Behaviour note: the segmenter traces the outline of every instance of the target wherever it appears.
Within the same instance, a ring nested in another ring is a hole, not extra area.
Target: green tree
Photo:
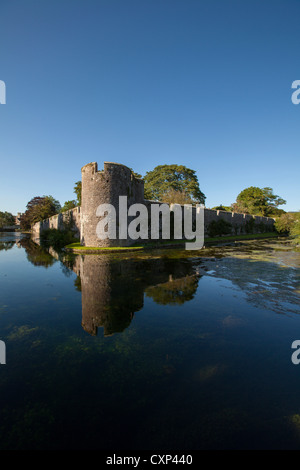
[[[50,195],[51,196],[43,196],[46,200],[47,201],[51,204],[54,209],[56,214],[58,214],[60,212],[61,208],[60,202],[54,198],[54,197]]]
[[[223,206],[221,203],[221,205],[213,207],[212,209],[215,210],[229,211],[230,212],[232,211],[232,207],[230,206]]]
[[[66,201],[60,211],[60,212],[64,212],[74,208],[77,207],[77,201],[75,200],[69,200],[71,201]]]
[[[1,212],[0,210],[0,228],[7,226],[15,225],[15,217],[11,213],[4,211],[6,212]]]
[[[145,184],[145,198],[153,200],[161,201],[166,194],[171,190],[183,192],[188,196],[193,203],[205,203],[205,195],[200,189],[198,179],[195,171],[184,166],[174,164],[172,165],[160,165],[156,167],[151,171],[147,172],[144,178]]]
[[[276,217],[275,226],[277,232],[289,234],[298,216],[298,214],[296,213],[292,213],[288,212],[284,214],[283,214],[277,218]]]
[[[273,194],[273,189],[269,187],[266,187],[262,189],[266,200],[267,208],[267,214],[265,215],[269,215],[274,216],[278,214],[278,215],[285,212],[281,209],[278,209],[278,206],[284,205],[286,204],[286,200],[285,200],[279,196]]]
[[[290,231],[290,235],[293,237],[296,244],[300,244],[300,212],[298,212],[295,218],[294,224],[291,227]]]
[[[74,193],[76,194],[77,200],[77,205],[80,206],[81,206],[81,195],[82,187],[82,183],[81,181],[77,181],[75,184],[74,189]]]
[[[170,191],[165,192],[162,196],[161,200],[163,203],[172,204],[178,204],[182,205],[187,204],[192,204],[193,200],[191,199],[190,195],[183,191],[177,191],[173,189],[168,190]]]
[[[279,196],[274,194],[272,188],[268,187],[262,188],[251,186],[241,191],[237,197],[236,201],[233,205],[233,210],[236,212],[241,212],[250,214],[254,215],[265,216],[275,216],[278,212],[278,206],[281,205],[286,204],[286,201]]]
[[[31,226],[36,222],[41,221],[50,217],[58,213],[61,207],[59,202],[51,196],[44,196],[42,197],[38,196],[31,199],[27,204],[25,213],[21,217],[20,225],[23,230],[30,230]]]

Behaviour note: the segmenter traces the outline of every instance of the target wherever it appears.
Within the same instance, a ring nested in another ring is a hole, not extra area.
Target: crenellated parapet
[[[130,207],[135,204],[142,204],[147,210],[149,236],[139,242],[152,242],[150,232],[152,207],[162,203],[144,199],[144,181],[134,175],[133,171],[125,165],[111,162],[104,162],[103,169],[99,171],[97,162],[92,162],[82,167],[81,172],[82,179],[81,200],[81,206],[56,215],[34,225],[32,230],[35,237],[39,237],[41,232],[46,229],[53,228],[63,231],[68,221],[72,218],[74,234],[80,239],[81,245],[89,247],[115,247],[130,246],[136,241],[129,237],[127,229],[134,216],[127,214]],[[259,233],[273,230],[275,219],[271,218],[204,208],[204,231],[205,237],[209,237],[212,232],[212,227],[217,228],[224,226],[228,230],[227,234],[238,235],[242,233]],[[101,221],[106,222],[105,204],[114,207],[117,237],[113,238],[109,236],[100,238],[97,229]],[[125,231],[121,232],[124,225],[120,218],[125,211],[126,217]],[[196,219],[196,207],[192,207],[193,223]],[[180,206],[183,218],[184,206]],[[124,237],[120,236],[120,232],[125,233]],[[120,200],[120,196],[127,196]],[[159,231],[161,236],[161,225]],[[173,210],[171,205],[169,209]]]

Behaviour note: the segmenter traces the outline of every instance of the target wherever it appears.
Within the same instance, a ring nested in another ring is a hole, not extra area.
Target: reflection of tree
[[[198,276],[193,275],[178,279],[170,279],[169,282],[149,287],[145,290],[145,294],[150,297],[158,304],[167,305],[182,304],[193,299],[198,286]]]
[[[63,274],[67,277],[71,277],[73,273],[76,257],[76,255],[59,250],[59,252],[52,247],[46,247],[45,245],[41,244],[39,239],[29,239],[33,244],[33,249],[35,249],[36,253],[40,253],[41,256],[43,252],[46,256],[50,254],[53,259],[52,265],[55,261],[60,261]]]
[[[77,276],[74,282],[75,289],[80,292],[81,292],[81,280],[80,276]]]
[[[56,259],[40,246],[34,242],[29,238],[24,238],[20,240],[20,245],[25,249],[27,256],[28,261],[32,263],[33,265],[38,266],[43,266],[46,268],[53,265],[56,261]]]
[[[57,259],[59,259],[61,263],[61,268],[63,273],[66,277],[70,277],[73,274],[75,262],[75,256],[72,254],[64,254],[60,253],[59,255],[57,252]]]
[[[15,244],[15,241],[3,241],[5,242],[0,242],[0,251],[3,250],[7,251],[8,250],[12,248]]]

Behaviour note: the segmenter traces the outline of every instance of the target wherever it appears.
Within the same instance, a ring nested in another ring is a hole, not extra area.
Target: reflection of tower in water
[[[82,326],[89,334],[96,335],[98,327],[103,327],[105,336],[122,331],[129,325],[135,312],[141,309],[143,305],[143,290],[132,288],[130,274],[126,272],[126,264],[119,262],[113,262],[104,256],[95,255],[86,255],[80,257],[80,271],[82,298]]]
[[[197,288],[199,276],[195,274],[190,263],[166,259],[153,259],[141,260],[135,259],[114,260],[108,255],[91,255],[77,255],[74,270],[81,279],[82,305],[82,327],[89,334],[96,335],[98,327],[102,327],[104,336],[108,336],[126,329],[130,324],[135,313],[143,307],[144,301],[144,292],[157,303],[174,304],[180,304],[193,298]]]
[[[104,337],[123,331],[130,325],[135,313],[143,308],[144,302],[144,295],[151,298],[156,304],[171,305],[180,305],[192,299],[196,292],[200,275],[195,270],[191,261],[187,259],[174,259],[165,257],[155,258],[140,258],[136,256],[124,258],[119,257],[115,259],[108,254],[102,255],[95,255],[91,254],[70,256],[60,254],[51,248],[46,250],[30,238],[20,239],[20,246],[25,248],[28,260],[36,266],[50,267],[55,261],[61,261],[67,272],[72,269],[78,276],[75,282],[76,288],[82,292],[82,327],[89,334],[96,335],[99,327],[103,328]]]

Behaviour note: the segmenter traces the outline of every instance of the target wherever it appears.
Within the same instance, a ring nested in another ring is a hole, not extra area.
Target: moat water
[[[65,255],[43,249],[27,237],[12,233],[1,233],[0,238],[0,338],[6,345],[6,364],[0,364],[0,449],[57,449],[140,450],[263,449],[300,449],[300,366],[292,362],[292,342],[300,339],[300,253],[295,251],[288,240],[271,239],[257,242],[252,241],[204,249],[197,253],[178,249],[138,253],[91,255]]]

